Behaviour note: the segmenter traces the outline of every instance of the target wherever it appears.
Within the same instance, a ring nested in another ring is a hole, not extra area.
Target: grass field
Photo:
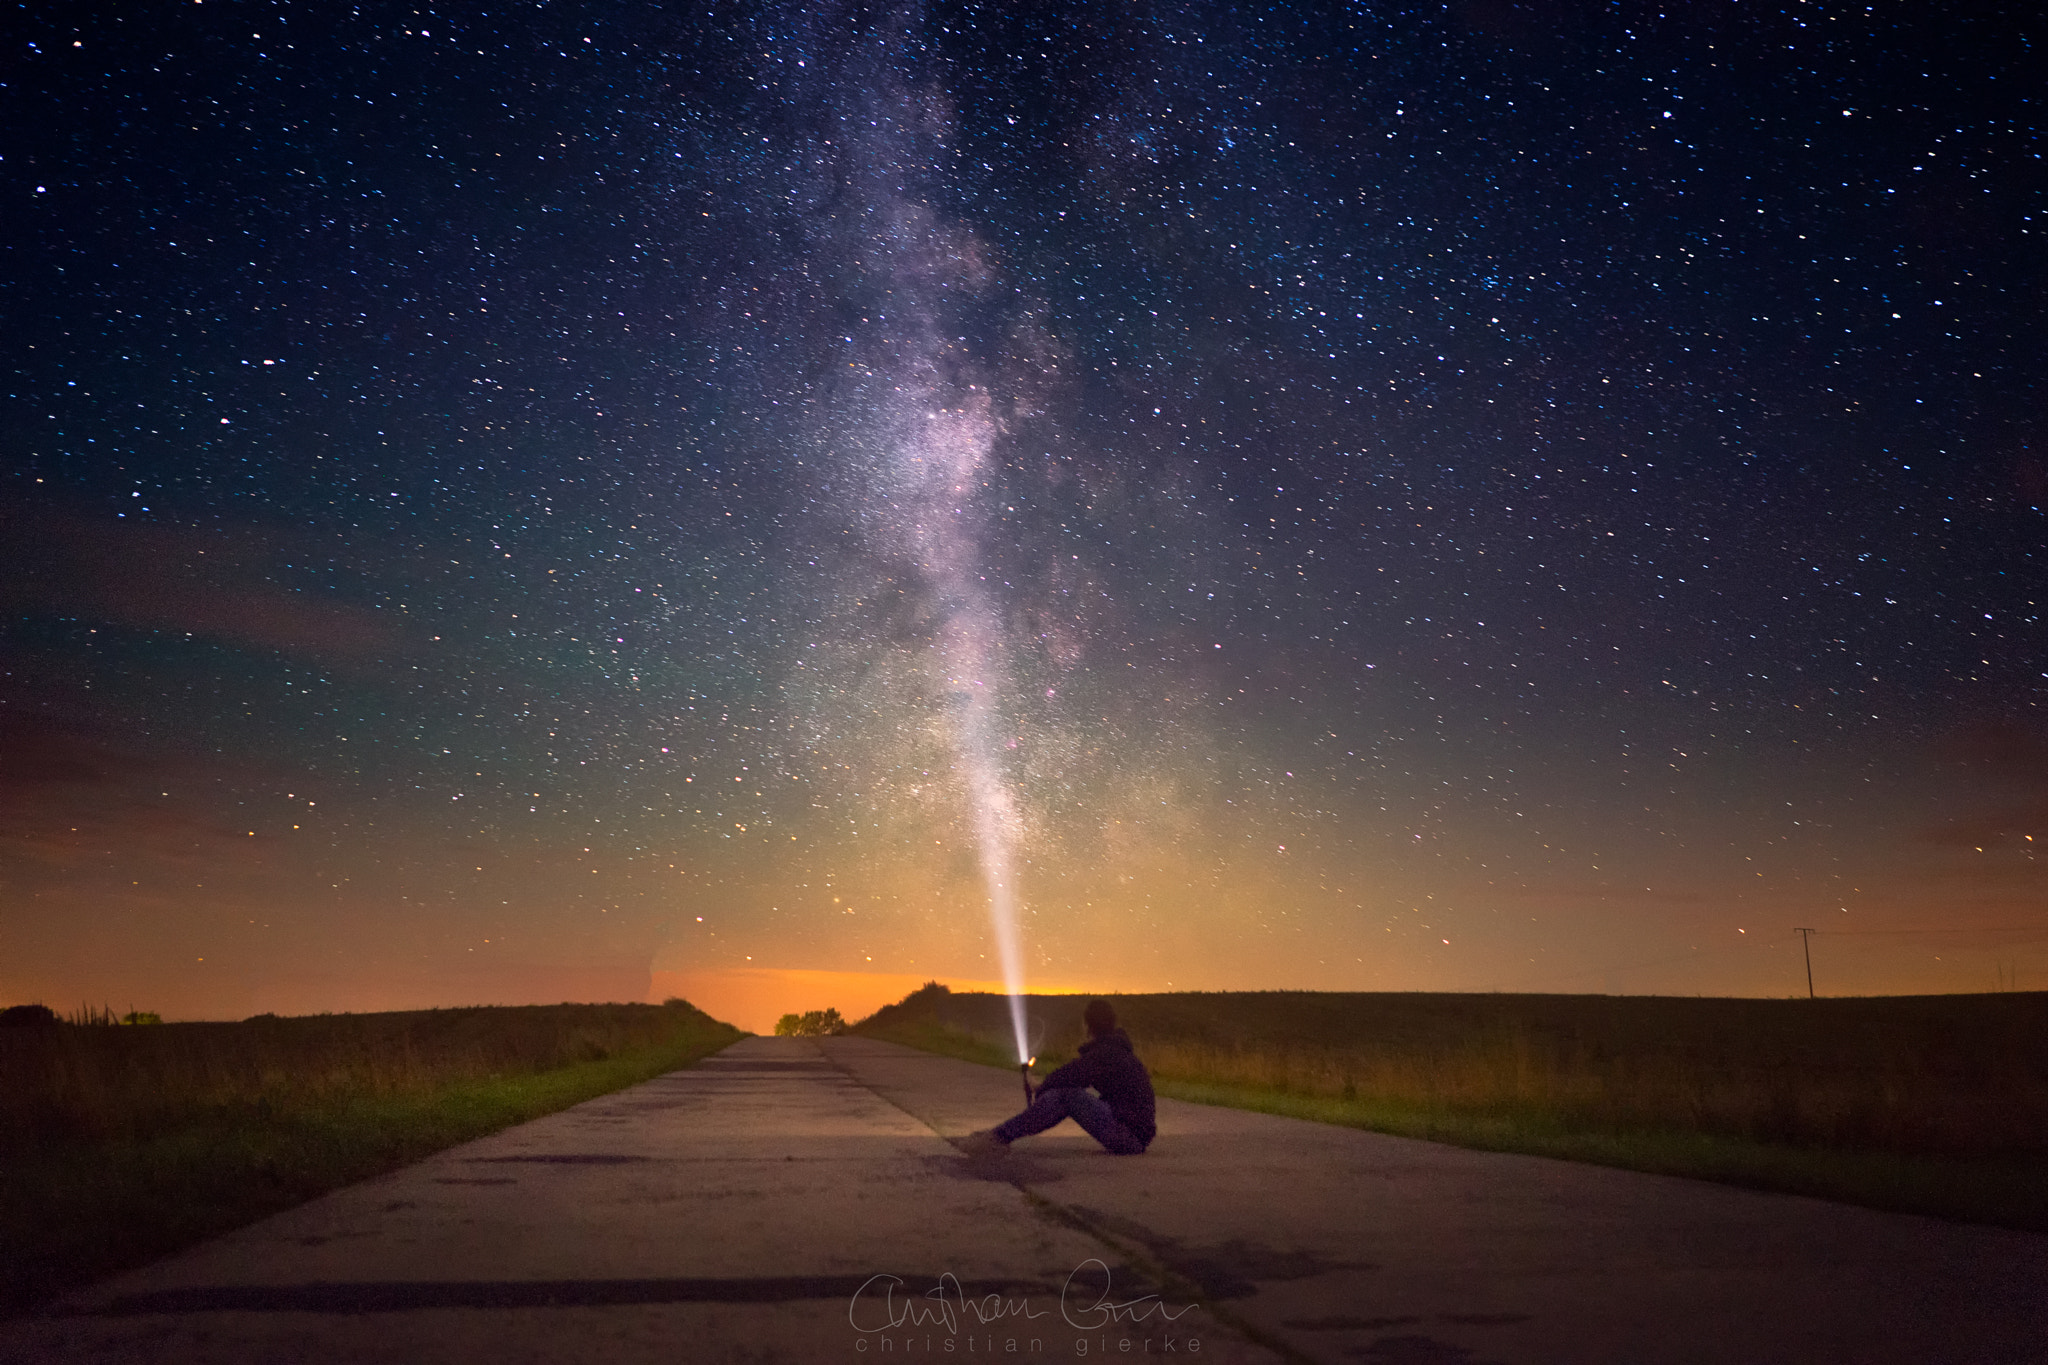
[[[1161,1094],[1478,1147],[1563,1157],[2023,1228],[2048,1228],[2048,994],[1793,1000],[1521,995],[1273,993],[1125,995],[1114,1000]],[[857,1024],[853,1031],[993,1065],[1015,1067],[1005,1000],[927,988]],[[1080,1041],[1082,997],[1030,997],[1041,1075]]]
[[[743,1036],[679,1000],[665,1005],[582,1005],[464,1009],[127,1027],[56,1026],[0,1030],[0,1296],[0,1312],[20,1312],[62,1291],[431,1153],[687,1065]]]

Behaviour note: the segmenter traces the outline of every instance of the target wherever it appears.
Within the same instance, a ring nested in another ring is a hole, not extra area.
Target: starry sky
[[[2044,26],[2031,5],[1640,4],[486,4],[466,8],[159,0],[16,9],[0,64],[0,544],[0,997],[158,1009],[178,1017],[683,994],[756,1029],[784,1008],[868,1009],[923,979],[1002,981],[1005,936],[1032,987],[1804,993],[1803,926],[1822,994],[2048,986],[2048,466],[2043,450]]]

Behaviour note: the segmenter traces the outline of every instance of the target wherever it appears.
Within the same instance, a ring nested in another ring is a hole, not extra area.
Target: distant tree
[[[821,1010],[807,1011],[801,1015],[785,1014],[778,1019],[775,1029],[776,1036],[824,1036],[841,1034],[847,1032],[847,1023],[834,1006]]]
[[[163,1022],[159,1013],[146,1011],[131,1011],[120,1018],[121,1025],[159,1025]]]
[[[0,1011],[0,1027],[31,1027],[52,1026],[62,1022],[53,1010],[41,1004],[23,1004],[9,1007]]]

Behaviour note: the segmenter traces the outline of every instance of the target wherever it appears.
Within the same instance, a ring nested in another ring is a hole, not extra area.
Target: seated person
[[[1014,1140],[1050,1129],[1070,1117],[1112,1154],[1133,1155],[1144,1152],[1155,1136],[1155,1101],[1148,1071],[1137,1058],[1127,1033],[1117,1026],[1115,1008],[1106,1000],[1096,999],[1088,1004],[1083,1016],[1090,1035],[1074,1060],[1049,1074],[1027,1108],[995,1128],[971,1135],[962,1145],[972,1155],[1004,1152]]]

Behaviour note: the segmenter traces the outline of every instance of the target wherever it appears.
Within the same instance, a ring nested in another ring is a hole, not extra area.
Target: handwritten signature
[[[921,1295],[898,1295],[906,1280],[888,1272],[871,1276],[853,1295],[848,1309],[849,1323],[859,1333],[885,1332],[913,1327],[934,1327],[954,1334],[965,1323],[980,1327],[1006,1319],[1030,1320],[1050,1316],[1050,1310],[1035,1308],[1029,1299],[993,1293],[970,1298],[958,1278],[949,1272],[940,1275],[934,1287]],[[1115,1323],[1141,1323],[1156,1317],[1163,1322],[1177,1321],[1196,1305],[1169,1306],[1155,1293],[1124,1300],[1114,1299],[1111,1270],[1102,1260],[1091,1257],[1070,1273],[1062,1287],[1058,1311],[1065,1322],[1078,1330],[1097,1330]],[[1100,1290],[1096,1293],[1093,1274],[1079,1286],[1076,1281],[1092,1270],[1101,1274]]]

